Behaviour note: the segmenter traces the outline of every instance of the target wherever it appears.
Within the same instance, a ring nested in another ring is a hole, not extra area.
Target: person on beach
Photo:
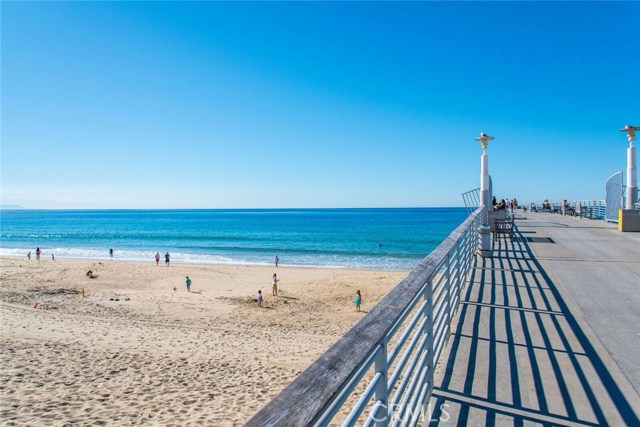
[[[278,296],[277,284],[279,280],[277,277],[277,276],[274,272],[273,276],[272,287],[272,295],[274,296]]]
[[[190,287],[192,282],[190,278],[188,277],[190,276],[186,276],[186,283],[187,291],[190,292]]]
[[[28,252],[27,256],[29,261],[30,259],[31,261],[31,252]]]
[[[92,279],[96,278],[99,276],[96,274],[91,270],[89,270],[88,272],[87,270],[86,276]]]
[[[39,262],[40,260],[41,251],[39,247],[37,247],[36,252],[36,258]]]
[[[278,268],[279,258],[276,254],[275,259],[275,267]]]
[[[157,267],[159,265],[160,255],[158,251],[155,255],[155,259]]]
[[[110,256],[110,258],[113,258],[113,254],[114,252],[112,248],[109,250]]]
[[[258,302],[258,307],[262,307],[263,297],[260,289],[258,292],[257,304]]]
[[[165,255],[165,263],[167,267],[169,266],[170,262],[170,256],[168,252],[166,252]]]
[[[55,261],[55,257],[53,253],[51,255],[53,261]]]
[[[359,312],[361,311],[361,304],[362,300],[361,297],[361,293],[359,289],[358,291],[357,289],[355,298],[354,303],[356,307],[356,311]]]

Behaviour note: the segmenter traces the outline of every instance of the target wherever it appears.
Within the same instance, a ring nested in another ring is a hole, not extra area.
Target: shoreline
[[[140,424],[176,426],[186,423],[231,426],[241,424],[285,387],[364,315],[355,311],[352,300],[356,289],[362,290],[364,311],[368,311],[409,273],[396,271],[262,266],[220,266],[196,264],[173,264],[169,267],[132,262],[58,259],[28,260],[17,257],[0,257],[0,310],[2,321],[0,332],[0,352],[3,362],[0,378],[5,387],[0,409],[4,421],[20,426],[73,423]],[[278,297],[271,296],[271,280],[274,272],[280,280]],[[263,308],[258,308],[255,299],[260,288],[265,299]],[[84,273],[96,266],[98,279],[89,279]],[[186,289],[185,278],[187,274],[193,281],[190,294]]]
[[[171,260],[170,265],[188,266],[197,267],[247,267],[285,269],[305,269],[340,270],[370,272],[386,272],[409,273],[414,269],[391,269],[341,266],[319,265],[305,265],[285,264],[279,263],[278,267],[268,263],[252,263],[242,262],[234,263],[196,262],[175,260]],[[155,264],[155,260],[148,261],[144,261],[137,259],[128,259],[115,257],[93,258],[65,257],[67,256],[58,257],[54,260],[49,257],[42,256],[40,261],[35,260],[35,255],[32,250],[32,259],[28,260],[26,256],[10,255],[0,255],[0,264],[3,259],[19,261],[21,260],[28,263],[33,262],[64,262],[62,261],[79,262],[109,263],[113,262],[118,263],[148,265]],[[160,266],[165,266],[164,261],[161,254]]]

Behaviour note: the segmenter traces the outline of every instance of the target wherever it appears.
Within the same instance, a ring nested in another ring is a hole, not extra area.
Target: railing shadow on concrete
[[[450,334],[450,328],[478,246],[478,233],[481,222],[481,207],[455,230],[376,306],[336,343],[268,404],[246,423],[246,427],[269,426],[326,426],[330,425],[397,426],[415,425],[424,417],[426,405],[434,386],[434,371]]]
[[[521,232],[513,242],[498,241],[491,259],[477,258],[461,306],[459,320],[450,345],[444,375],[433,393],[434,412],[425,426],[475,425],[480,421],[485,426],[506,425],[522,426],[537,423],[546,426],[640,426],[640,421],[607,367],[569,309],[556,285],[535,257]]]

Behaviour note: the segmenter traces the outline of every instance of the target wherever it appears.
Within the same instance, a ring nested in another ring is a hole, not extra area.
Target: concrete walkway
[[[640,426],[640,247],[640,233],[619,233],[614,225],[598,221],[548,214],[525,213],[516,217],[517,232],[513,242],[501,240],[494,243],[494,257],[488,260],[478,257],[458,311],[458,324],[454,327],[431,401],[433,410],[431,426]]]

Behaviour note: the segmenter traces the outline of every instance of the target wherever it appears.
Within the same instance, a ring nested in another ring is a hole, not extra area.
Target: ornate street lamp
[[[634,146],[636,131],[640,130],[640,126],[634,126],[628,125],[619,131],[627,133],[629,143],[629,147],[627,150],[627,173],[626,180],[627,178],[626,198],[625,209],[634,209],[634,206],[638,201],[637,173],[636,162],[636,149]]]
[[[481,203],[484,207],[482,214],[482,225],[480,228],[480,234],[479,238],[480,242],[480,246],[479,251],[482,257],[491,257],[491,246],[489,221],[488,214],[490,205],[490,182],[488,168],[488,156],[486,152],[489,141],[494,139],[494,137],[489,136],[482,132],[479,137],[474,139],[482,143],[483,152],[481,159],[481,176],[480,195]]]

